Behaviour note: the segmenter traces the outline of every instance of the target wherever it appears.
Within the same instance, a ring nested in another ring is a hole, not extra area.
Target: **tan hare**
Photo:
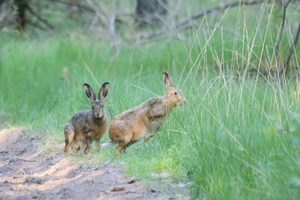
[[[107,95],[109,88],[109,83],[105,82],[102,86],[99,92],[98,97],[99,100],[96,100],[96,96],[92,88],[86,82],[83,86],[87,96],[90,100],[92,109],[88,110],[83,110],[77,113],[71,117],[66,124],[64,128],[65,142],[65,146],[64,151],[66,154],[73,153],[78,153],[78,151],[83,149],[86,145],[84,152],[86,153],[91,151],[91,144],[95,139],[96,143],[97,151],[100,151],[100,142],[101,138],[104,134],[109,124],[106,116],[103,107],[104,100]]]
[[[159,97],[155,97],[151,98],[145,102],[138,106],[123,112],[112,119],[109,131],[109,136],[111,140],[102,144],[101,146],[109,146],[113,145],[118,144],[118,146],[115,150],[115,154],[120,154],[120,150],[124,150],[131,145],[142,139],[146,142],[149,138],[154,136],[156,131],[157,132],[160,130],[164,122],[171,112],[174,107],[182,105],[186,103],[186,99],[182,92],[178,89],[174,88],[171,78],[168,73],[164,71],[163,74],[163,80],[166,87],[166,95]]]

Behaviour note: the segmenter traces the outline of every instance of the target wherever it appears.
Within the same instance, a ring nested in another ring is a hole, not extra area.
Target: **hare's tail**
[[[117,142],[114,142],[110,140],[111,141],[107,141],[107,142],[101,144],[101,147],[105,147],[112,146],[118,144]]]

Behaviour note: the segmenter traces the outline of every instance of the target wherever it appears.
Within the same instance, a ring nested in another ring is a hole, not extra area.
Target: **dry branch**
[[[289,67],[289,63],[293,53],[294,53],[295,48],[298,42],[300,31],[300,22],[298,28],[298,29],[294,40],[292,45],[290,48],[289,53],[282,66],[278,69],[277,74],[277,78]],[[283,8],[283,17],[280,31],[278,40],[276,43],[275,49],[276,61],[278,67],[279,65],[278,53],[279,51],[279,45],[281,41],[283,32],[286,19],[286,11],[288,6],[292,0],[288,0],[285,4],[282,4]]]
[[[85,6],[86,5],[76,4],[78,5],[73,5],[76,7],[87,11],[94,12],[95,14],[95,10],[91,7]],[[56,0],[51,0],[51,2],[60,3],[60,4],[69,5],[69,3],[67,2]]]
[[[42,22],[51,29],[55,29],[54,28],[48,21],[44,19],[32,10],[30,6],[28,5],[27,7],[30,13],[38,18],[38,20],[40,20]]]
[[[226,9],[230,7],[231,8],[238,6],[245,5],[253,5],[265,3],[270,3],[273,1],[269,0],[258,0],[256,1],[249,1],[235,2],[231,2],[226,4],[222,6],[214,7],[210,9],[202,11],[201,13],[194,15],[176,24],[172,27],[171,28],[165,27],[158,31],[153,31],[139,36],[138,39],[148,39],[162,35],[165,33],[172,31],[185,29],[185,28],[189,27],[188,24],[192,21],[204,16],[207,14],[219,11]]]
[[[277,42],[276,43],[275,48],[275,52],[277,65],[277,67],[279,63],[278,56],[279,48],[279,44],[280,44],[284,28],[286,16],[286,10],[288,6],[291,1],[292,0],[290,0],[285,4],[283,6],[283,20],[281,26],[279,37]]]
[[[271,3],[271,0],[260,0],[256,1],[249,1],[233,2],[228,3],[222,6],[215,7],[204,11],[198,14],[194,15],[193,15],[189,18],[179,23],[176,27],[179,28],[187,24],[192,20],[198,19],[198,18],[202,17],[207,14],[219,11],[226,9],[230,7],[232,8],[233,7],[245,5],[250,6],[248,5],[253,5],[265,3]]]
[[[285,70],[288,68],[290,59],[291,59],[291,57],[294,52],[296,45],[297,45],[300,33],[300,21],[299,23],[298,29],[296,35],[296,36],[292,45],[290,48],[289,53],[285,61],[283,66],[279,69],[279,74],[280,74]]]

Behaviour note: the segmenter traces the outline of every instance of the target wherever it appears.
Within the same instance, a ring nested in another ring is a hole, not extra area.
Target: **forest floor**
[[[18,128],[12,128],[10,129],[4,129],[0,130],[0,195],[1,199],[88,199],[90,200],[95,199],[99,200],[103,199],[107,200],[160,199],[187,199],[174,187],[172,191],[157,189],[155,181],[149,182],[142,181],[132,176],[125,175],[123,168],[118,164],[109,162],[102,164],[84,164],[65,156],[61,149],[50,151],[44,149],[44,139],[42,133],[29,134],[28,129]]]

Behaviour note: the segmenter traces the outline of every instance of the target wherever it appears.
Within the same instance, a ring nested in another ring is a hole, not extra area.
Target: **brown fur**
[[[154,97],[150,99],[138,106],[128,110],[114,117],[111,123],[109,130],[109,134],[111,141],[107,142],[113,144],[119,144],[115,151],[116,154],[119,154],[121,150],[124,150],[136,142],[142,139],[146,142],[149,138],[154,136],[156,131],[157,133],[163,125],[163,124],[166,119],[171,113],[173,108],[181,105],[186,103],[186,99],[180,90],[173,87],[172,81],[170,77],[167,72],[163,72],[163,77],[166,88],[166,95],[159,97]]]
[[[101,138],[104,134],[108,126],[108,121],[103,108],[103,103],[109,89],[109,83],[107,82],[102,85],[102,86],[98,95],[98,100],[96,100],[96,96],[93,90],[88,84],[84,84],[84,87],[87,97],[91,100],[92,110],[84,110],[79,112],[72,116],[68,121],[65,126],[64,130],[65,140],[66,146],[65,144],[64,152],[69,155],[69,148],[71,147],[73,153],[77,153],[81,149],[82,149],[86,146],[84,152],[86,153],[91,151],[91,144],[95,139],[96,143],[97,151],[100,151],[100,142]]]

